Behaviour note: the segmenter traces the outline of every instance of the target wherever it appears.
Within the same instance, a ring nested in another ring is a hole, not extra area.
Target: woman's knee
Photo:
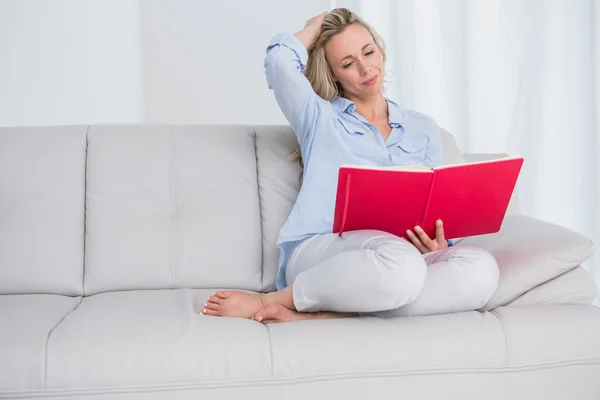
[[[420,252],[412,244],[400,239],[396,238],[379,245],[374,251],[382,271],[380,290],[382,298],[382,310],[398,308],[415,300],[421,292],[425,284],[427,273],[427,265]]]
[[[497,289],[500,275],[498,264],[494,257],[488,252],[482,249],[473,247],[466,248],[471,267],[469,272],[464,277],[463,286],[467,296],[471,296],[475,309],[483,307],[491,298]]]

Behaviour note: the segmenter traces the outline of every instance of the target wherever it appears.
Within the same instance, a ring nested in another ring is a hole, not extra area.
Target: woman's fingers
[[[444,235],[443,224],[441,220],[437,220],[436,223],[435,239],[430,238],[424,230],[419,226],[415,226],[414,231],[408,230],[405,232],[410,240],[420,252],[424,254],[428,252],[436,251],[448,246]]]
[[[406,233],[408,237],[412,243],[420,252],[424,254],[424,253],[428,252],[428,251],[427,247],[423,244],[419,237],[419,236],[410,230],[407,230]]]
[[[437,220],[436,223],[436,237],[435,239],[438,244],[442,247],[447,243],[445,239],[443,224],[442,220]]]
[[[328,11],[313,17],[307,21],[305,27],[300,31],[294,34],[299,41],[303,44],[306,49],[309,49],[315,42],[319,37],[322,31],[322,27],[323,21],[326,16],[328,13]]]
[[[309,19],[306,23],[306,27],[314,25],[320,28],[325,17],[329,12],[324,12],[322,13],[317,15]]]
[[[432,250],[434,248],[435,244],[433,241],[427,234],[420,226],[415,226],[414,231],[418,236],[421,242],[425,245],[428,250]]]

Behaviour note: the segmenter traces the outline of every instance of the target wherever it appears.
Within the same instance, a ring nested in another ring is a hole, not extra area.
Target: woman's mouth
[[[361,84],[365,85],[372,85],[376,82],[378,75],[375,75],[375,76],[366,81]]]

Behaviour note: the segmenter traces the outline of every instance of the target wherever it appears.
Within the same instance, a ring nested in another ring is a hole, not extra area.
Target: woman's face
[[[357,22],[345,28],[342,32],[330,38],[325,45],[326,58],[336,79],[344,89],[346,96],[352,97],[365,98],[382,92],[384,73],[383,57],[379,48],[375,43],[372,36],[368,30]]]

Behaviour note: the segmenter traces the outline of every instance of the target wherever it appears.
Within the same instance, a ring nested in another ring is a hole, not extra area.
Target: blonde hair
[[[331,11],[324,19],[322,26],[322,32],[316,41],[307,49],[308,53],[308,60],[304,73],[317,95],[326,100],[329,101],[337,96],[342,97],[346,97],[344,90],[340,83],[335,80],[333,72],[327,61],[325,54],[325,46],[330,38],[340,33],[347,27],[353,24],[359,24],[368,30],[379,49],[382,55],[384,65],[386,60],[385,45],[383,40],[375,31],[372,27],[354,13],[346,8],[338,8]],[[302,170],[299,179],[299,185],[302,186],[303,172],[304,166],[300,149],[298,148],[291,153],[292,161],[298,162]]]

